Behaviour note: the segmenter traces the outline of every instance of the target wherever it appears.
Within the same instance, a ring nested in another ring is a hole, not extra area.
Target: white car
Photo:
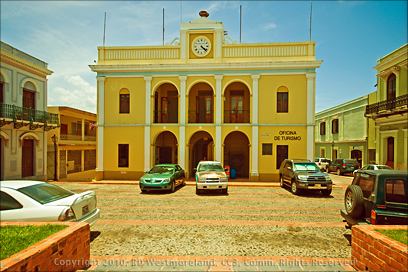
[[[196,169],[196,194],[199,194],[203,190],[221,190],[223,194],[228,194],[228,178],[225,172],[225,170],[222,166],[220,162],[214,161],[200,161]]]
[[[353,176],[356,176],[357,173],[362,171],[365,170],[392,170],[394,169],[389,166],[385,165],[371,164],[369,164],[360,169],[358,169],[353,172]]]
[[[331,161],[330,159],[326,158],[315,158],[315,162],[320,169],[322,171],[323,171],[327,168]]]
[[[44,182],[36,181],[17,180],[15,181],[0,181],[0,216],[1,222],[87,222],[91,226],[100,218],[100,210],[96,208],[97,201],[95,191],[88,191],[77,194],[55,185]]]

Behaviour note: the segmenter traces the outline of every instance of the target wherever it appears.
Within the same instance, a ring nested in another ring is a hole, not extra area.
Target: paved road
[[[317,192],[307,193],[300,196],[292,195],[289,190],[278,187],[243,187],[229,186],[229,195],[220,195],[213,193],[197,196],[193,185],[180,188],[174,193],[153,193],[141,194],[138,187],[134,185],[122,185],[59,183],[63,187],[78,192],[86,190],[96,190],[98,199],[98,206],[101,210],[101,219],[91,228],[91,265],[88,270],[103,271],[275,271],[285,270],[290,271],[308,270],[317,271],[342,271],[353,270],[350,265],[351,249],[349,245],[350,231],[345,229],[339,211],[343,205],[344,189],[338,186],[328,198]]]

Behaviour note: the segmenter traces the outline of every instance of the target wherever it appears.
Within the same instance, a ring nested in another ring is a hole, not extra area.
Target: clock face
[[[211,45],[209,40],[203,37],[200,37],[196,39],[193,44],[193,53],[200,57],[205,56],[209,53],[211,49]]]

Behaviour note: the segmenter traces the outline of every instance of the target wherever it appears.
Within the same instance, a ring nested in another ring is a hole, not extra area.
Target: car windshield
[[[151,174],[173,174],[174,168],[175,167],[167,166],[155,166],[148,172]]]
[[[223,169],[221,165],[222,164],[218,164],[214,163],[214,164],[207,163],[203,164],[202,163],[199,167],[198,171],[223,171]]]
[[[28,196],[33,199],[42,204],[45,204],[58,200],[74,195],[74,193],[70,191],[52,184],[44,183],[42,184],[38,184],[18,189],[18,191]]]
[[[299,171],[316,172],[320,172],[320,170],[317,166],[316,164],[312,163],[295,163],[294,166],[294,171]]]

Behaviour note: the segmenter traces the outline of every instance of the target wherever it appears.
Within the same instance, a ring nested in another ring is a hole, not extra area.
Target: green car
[[[174,192],[176,187],[180,185],[185,185],[185,172],[179,165],[173,164],[160,164],[155,166],[143,176],[140,179],[139,186],[142,192],[145,192],[149,190],[168,190]]]

